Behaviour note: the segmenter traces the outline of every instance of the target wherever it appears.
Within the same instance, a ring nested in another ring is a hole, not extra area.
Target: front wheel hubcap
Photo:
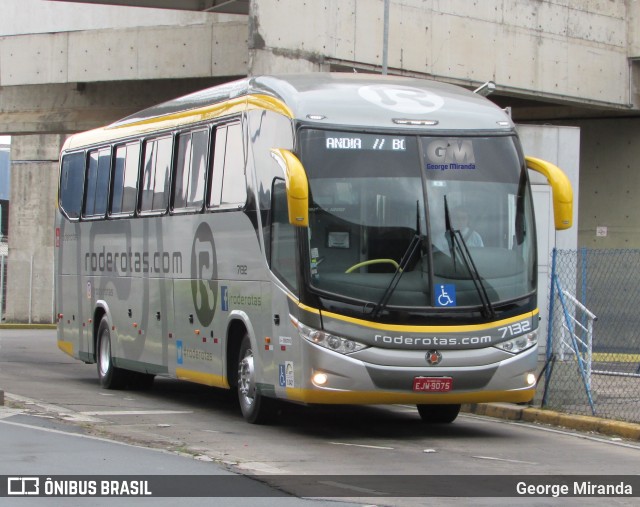
[[[254,359],[251,350],[247,350],[246,354],[239,363],[238,374],[238,388],[239,392],[242,397],[245,404],[250,405],[253,403],[255,395]]]
[[[99,362],[100,372],[102,376],[106,375],[109,369],[111,360],[110,353],[110,339],[103,334],[100,339],[99,358]]]

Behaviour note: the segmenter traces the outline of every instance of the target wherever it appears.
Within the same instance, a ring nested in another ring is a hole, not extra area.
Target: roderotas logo
[[[191,290],[196,314],[202,326],[209,326],[213,319],[216,307],[217,287],[217,262],[215,245],[211,228],[206,222],[202,222],[197,228],[192,246],[191,259]]]

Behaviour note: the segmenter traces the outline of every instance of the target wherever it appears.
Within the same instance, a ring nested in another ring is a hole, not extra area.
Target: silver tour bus
[[[254,77],[207,89],[148,109],[103,128],[69,137],[61,153],[58,208],[55,228],[57,337],[59,349],[86,363],[96,363],[100,384],[107,389],[151,386],[155,376],[171,377],[236,391],[244,418],[253,424],[269,420],[279,399],[304,404],[415,404],[425,422],[452,422],[464,402],[528,402],[534,397],[538,331],[536,237],[527,167],[545,173],[553,188],[557,229],[571,226],[571,186],[557,166],[523,155],[512,121],[505,112],[481,96],[458,87],[417,79],[350,74],[312,74]]]

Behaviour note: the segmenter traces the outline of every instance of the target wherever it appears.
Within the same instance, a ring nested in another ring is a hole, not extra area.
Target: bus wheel
[[[246,333],[241,342],[238,358],[238,364],[237,385],[238,399],[243,416],[247,422],[257,424],[263,424],[270,421],[275,412],[274,407],[274,400],[262,396],[258,391],[256,384],[256,377],[254,361],[254,356],[249,337]]]
[[[461,408],[461,404],[418,404],[417,408],[423,422],[433,424],[452,423],[457,417]]]
[[[111,350],[111,345],[109,324],[107,318],[103,317],[100,323],[98,331],[97,348],[97,368],[99,380],[102,387],[108,389],[120,389],[125,387],[127,383],[127,371],[114,366]]]
[[[129,387],[138,390],[150,390],[153,386],[155,375],[146,373],[136,372],[129,372]]]

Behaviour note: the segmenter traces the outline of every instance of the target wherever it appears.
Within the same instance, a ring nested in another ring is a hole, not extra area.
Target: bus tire
[[[129,387],[138,390],[150,390],[153,386],[155,375],[146,373],[138,372],[129,372]]]
[[[424,423],[435,424],[445,424],[452,423],[457,417],[461,408],[461,404],[418,404],[417,407],[420,417]]]
[[[128,379],[127,371],[114,366],[112,353],[109,323],[105,315],[101,321],[98,329],[97,346],[96,348],[97,352],[96,359],[98,376],[101,386],[106,389],[121,389],[126,387]]]
[[[266,397],[260,394],[257,388],[256,375],[254,364],[254,356],[249,336],[245,333],[242,339],[239,351],[237,365],[237,389],[238,399],[243,417],[248,422],[254,424],[264,424],[271,421],[275,413],[275,400]]]

